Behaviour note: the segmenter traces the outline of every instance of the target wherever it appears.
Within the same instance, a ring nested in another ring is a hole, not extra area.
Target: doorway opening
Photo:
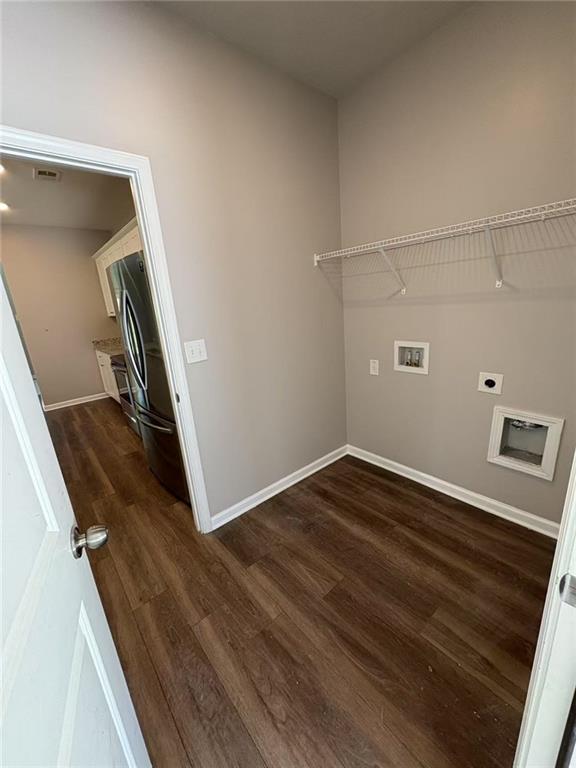
[[[191,505],[196,529],[206,533],[212,527],[168,274],[150,169],[147,158],[4,128],[1,141],[3,198],[7,208],[3,212],[3,269],[38,392],[50,422],[60,421],[66,416],[91,411],[94,416],[115,413],[121,432],[127,426],[142,453],[143,468],[152,473],[164,491]],[[51,253],[51,264],[41,257],[43,249]],[[51,302],[44,301],[42,293],[51,295]]]

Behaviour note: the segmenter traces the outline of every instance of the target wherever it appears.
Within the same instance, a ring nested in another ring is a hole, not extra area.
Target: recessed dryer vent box
[[[483,372],[479,373],[478,390],[480,391],[498,395],[502,394],[503,378],[503,374]]]
[[[394,370],[397,371],[422,374],[428,374],[429,362],[429,348],[430,346],[428,342],[405,341],[394,341]]]
[[[564,420],[559,418],[540,415],[497,406],[494,409],[487,461],[512,469],[524,472],[550,481],[553,479]]]

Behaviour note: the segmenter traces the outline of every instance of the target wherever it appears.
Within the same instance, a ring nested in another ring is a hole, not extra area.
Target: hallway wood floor
[[[89,555],[154,767],[355,768],[378,765],[399,768],[507,768],[512,762],[554,547],[551,540],[347,456],[207,537],[196,533],[190,510],[165,491],[146,468],[137,438],[128,430],[118,406],[110,399],[47,413],[49,425],[81,528],[100,521],[110,527],[109,546]]]

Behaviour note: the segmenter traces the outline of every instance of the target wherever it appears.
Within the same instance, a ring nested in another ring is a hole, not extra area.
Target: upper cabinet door
[[[115,316],[115,308],[111,291],[106,272],[107,267],[111,263],[109,253],[105,253],[96,258],[96,266],[106,309],[108,316],[113,317]]]
[[[112,290],[110,286],[106,272],[107,267],[111,264],[131,254],[138,252],[142,250],[142,244],[138,227],[134,222],[130,230],[108,247],[103,246],[95,260],[105,305],[108,316],[115,317],[116,313]]]
[[[123,258],[124,255],[122,246],[123,240],[111,246],[106,252],[107,258],[107,266]]]
[[[138,226],[122,239],[122,248],[123,256],[127,256],[133,253],[138,252],[142,250],[142,246]]]

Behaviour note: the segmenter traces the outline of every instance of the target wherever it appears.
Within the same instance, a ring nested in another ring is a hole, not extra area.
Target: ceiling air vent
[[[61,178],[61,171],[45,168],[33,168],[33,175],[34,179],[46,181],[59,181]]]

